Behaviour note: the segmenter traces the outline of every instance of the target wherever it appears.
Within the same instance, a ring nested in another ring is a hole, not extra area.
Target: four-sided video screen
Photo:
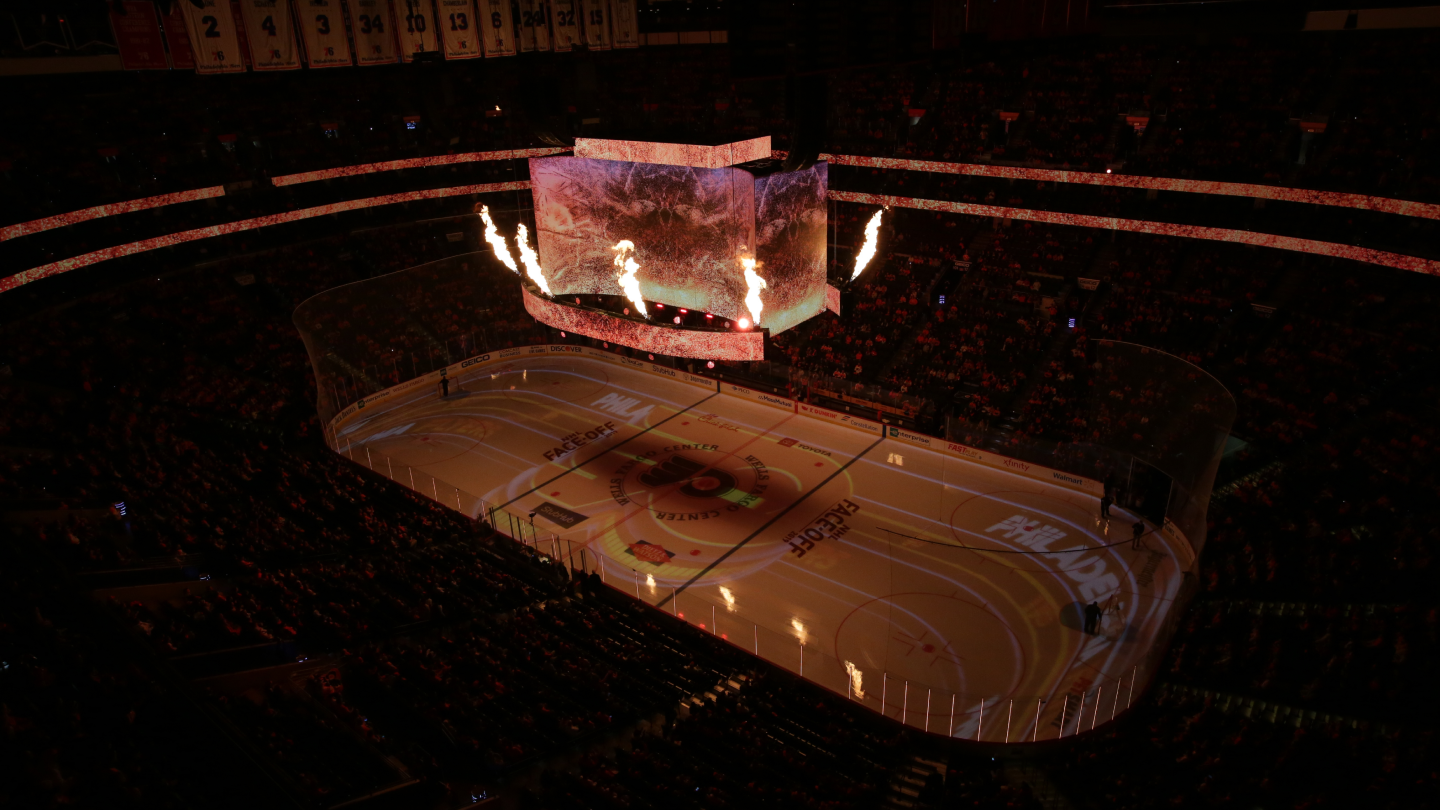
[[[768,172],[737,166],[714,169],[572,157],[550,157],[530,160],[540,262],[555,296],[570,294],[625,295],[618,279],[615,245],[626,239],[634,244],[642,298],[735,320],[753,318],[745,300],[750,290],[741,259],[756,258],[756,272],[766,283],[759,296],[763,307],[757,326],[778,334],[823,311],[826,299],[827,163],[796,172]]]

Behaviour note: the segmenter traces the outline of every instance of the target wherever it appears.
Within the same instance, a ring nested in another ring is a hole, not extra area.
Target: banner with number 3
[[[353,64],[341,0],[295,0],[298,23],[307,52],[308,63],[313,68],[348,66]]]

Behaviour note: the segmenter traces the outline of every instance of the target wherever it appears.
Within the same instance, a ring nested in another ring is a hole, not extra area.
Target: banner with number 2
[[[235,21],[229,0],[202,0],[204,8],[197,8],[187,0],[176,4],[183,9],[187,30],[194,53],[197,73],[204,74],[244,72],[244,59],[240,48]]]

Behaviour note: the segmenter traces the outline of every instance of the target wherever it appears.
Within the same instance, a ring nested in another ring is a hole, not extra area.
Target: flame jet
[[[503,238],[500,234],[489,214],[488,206],[482,206],[480,215],[485,225],[485,238],[492,246],[497,257],[510,269],[518,274],[520,271]]]
[[[852,281],[860,275],[875,255],[879,229],[883,213],[883,209],[876,211],[865,227],[865,241],[856,259],[855,268],[852,274]]]
[[[745,299],[745,303],[751,314],[754,325],[759,327],[763,305],[760,296],[760,291],[767,288],[766,281],[755,272],[756,260],[748,257],[741,259],[744,275],[749,291]]]
[[[635,246],[630,240],[621,240],[611,249],[617,252],[614,261],[615,266],[622,269],[618,276],[618,281],[626,296],[632,303],[641,315],[648,318],[648,313],[641,295],[637,273],[639,266],[633,257]]]
[[[538,257],[528,244],[528,231],[523,223],[518,226],[516,239],[521,261],[525,267],[527,276],[539,287],[544,294],[548,296],[552,294],[538,261]]]

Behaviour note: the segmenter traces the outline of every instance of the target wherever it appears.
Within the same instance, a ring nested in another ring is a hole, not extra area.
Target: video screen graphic
[[[824,310],[827,166],[822,163],[802,172],[757,174],[741,167],[703,168],[569,157],[551,157],[530,160],[540,261],[555,295],[575,294],[624,295],[615,266],[615,246],[625,239],[634,243],[642,298],[732,319],[751,318],[742,258],[755,258],[766,285],[761,297],[764,309],[758,326],[775,335]]]

